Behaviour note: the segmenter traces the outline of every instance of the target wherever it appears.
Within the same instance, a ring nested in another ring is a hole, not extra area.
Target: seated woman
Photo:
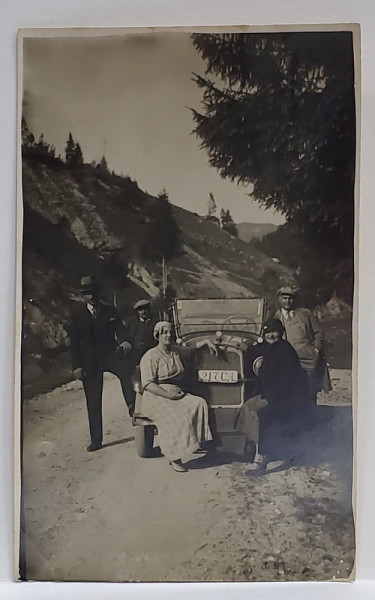
[[[291,440],[302,428],[308,412],[308,383],[305,372],[302,368],[297,355],[290,343],[282,339],[284,328],[280,320],[273,317],[264,324],[262,331],[264,340],[261,345],[256,346],[256,354],[264,356],[258,374],[258,389],[254,391],[253,397],[249,398],[242,407],[238,419],[237,428],[246,434],[248,444],[255,444],[255,449],[254,463],[260,465],[265,462],[264,454],[275,455],[271,458],[281,458],[287,442]]]
[[[191,349],[181,349],[172,345],[172,323],[165,321],[156,323],[154,330],[154,336],[159,344],[145,353],[140,362],[141,380],[143,390],[142,405],[142,413],[147,417],[153,420],[157,427],[160,447],[164,455],[168,458],[173,469],[178,472],[184,472],[188,470],[182,464],[181,459],[197,450],[203,442],[212,440],[208,417],[208,408],[204,399],[185,392],[183,388],[183,381],[184,367],[181,358],[181,354]],[[197,343],[196,348],[208,345],[211,351],[217,353],[216,347],[208,339]]]

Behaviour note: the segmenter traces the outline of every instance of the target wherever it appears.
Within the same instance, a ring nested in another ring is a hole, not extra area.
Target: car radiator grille
[[[197,352],[195,363],[195,373],[192,378],[194,382],[192,392],[206,399],[209,406],[235,406],[242,405],[243,399],[244,387],[242,383],[222,384],[224,383],[203,383],[197,381],[197,370],[234,370],[238,372],[239,379],[243,378],[242,357],[241,352],[231,348],[220,351],[218,356],[211,354],[207,348],[203,348]]]

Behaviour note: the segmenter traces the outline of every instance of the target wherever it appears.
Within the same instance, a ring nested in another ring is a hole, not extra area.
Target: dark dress
[[[273,344],[263,343],[248,351],[258,356],[262,355],[263,359],[259,372],[257,382],[253,387],[251,397],[246,401],[241,410],[238,419],[237,428],[245,432],[249,441],[259,444],[259,452],[263,454],[275,454],[281,457],[289,440],[295,438],[304,426],[308,417],[308,383],[306,374],[300,364],[298,356],[292,346],[285,339]]]
[[[307,378],[305,372],[302,368],[297,354],[289,342],[285,340],[281,340],[273,344],[263,343],[263,361],[259,371],[260,388],[263,397],[267,400],[270,412],[274,418],[284,420],[293,418],[297,415],[303,414],[307,405]]]

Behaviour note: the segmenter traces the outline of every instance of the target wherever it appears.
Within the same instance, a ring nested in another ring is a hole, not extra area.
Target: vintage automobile
[[[243,404],[253,393],[259,368],[262,358],[256,350],[256,346],[265,317],[266,305],[264,298],[239,298],[241,299],[176,300],[173,306],[173,317],[177,344],[185,347],[204,339],[210,339],[216,345],[218,352],[217,357],[205,346],[194,352],[192,362],[188,371],[188,386],[190,392],[204,398],[209,406],[210,416],[210,425],[216,448],[240,454],[244,452],[246,440],[245,434],[237,430],[235,426],[239,411]],[[139,456],[148,457],[152,455],[155,431],[155,425],[142,415],[142,391],[139,378],[135,381],[136,399],[133,421],[137,451]]]

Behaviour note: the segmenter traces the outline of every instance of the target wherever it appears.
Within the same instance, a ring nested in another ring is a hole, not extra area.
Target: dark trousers
[[[320,358],[313,369],[305,369],[307,376],[308,381],[309,399],[311,406],[315,406],[317,402],[317,396],[319,392],[323,390],[327,392],[333,389],[332,387],[327,366],[326,359]]]
[[[317,367],[316,369],[310,370],[306,370],[307,377],[308,381],[308,397],[310,406],[316,406],[318,392],[322,391],[322,376]]]
[[[135,396],[132,386],[129,364],[127,360],[120,358],[116,354],[112,354],[103,361],[101,370],[93,376],[83,378],[83,385],[86,397],[88,415],[91,441],[94,445],[102,443],[103,436],[102,417],[102,406],[103,376],[104,372],[109,372],[117,376],[120,381],[124,398],[128,407],[134,404]]]

